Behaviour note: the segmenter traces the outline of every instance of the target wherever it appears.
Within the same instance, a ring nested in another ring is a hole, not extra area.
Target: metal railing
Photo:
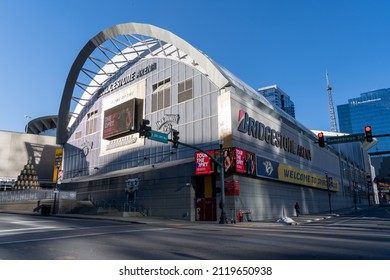
[[[14,191],[6,191],[0,192],[0,202],[19,201],[31,200],[54,199],[55,194],[53,190],[16,190]],[[57,193],[57,199],[70,200],[76,200],[76,192],[66,191],[61,191]]]

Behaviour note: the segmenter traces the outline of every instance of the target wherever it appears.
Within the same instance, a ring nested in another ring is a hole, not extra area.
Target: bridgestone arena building
[[[321,147],[316,143],[317,135],[280,109],[274,106],[261,95],[196,48],[170,32],[154,26],[145,24],[128,23],[114,26],[103,31],[90,40],[80,52],[73,64],[66,81],[60,106],[57,133],[57,143],[63,146],[62,177],[58,179],[60,190],[75,190],[79,200],[85,200],[104,210],[180,219],[218,221],[225,218],[235,220],[239,219],[258,220],[295,215],[294,204],[299,202],[302,214],[328,211],[375,203],[375,190],[366,182],[371,173],[371,165],[367,153],[366,143],[358,142]],[[140,137],[139,129],[143,120],[150,120],[151,137]],[[174,130],[179,138],[177,148],[171,143]],[[223,153],[223,165],[218,160]]]

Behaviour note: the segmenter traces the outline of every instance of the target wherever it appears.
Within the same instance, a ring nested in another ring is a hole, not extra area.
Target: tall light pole
[[[354,209],[357,210],[357,194],[358,190],[356,182],[353,179],[352,183],[353,187],[354,205]]]
[[[26,115],[24,116],[25,118],[27,123],[26,124],[25,129],[25,133],[28,133],[28,129],[29,125],[27,124],[29,124],[29,120],[31,120],[31,116]]]
[[[331,215],[332,213],[331,198],[331,185],[329,181],[328,173],[324,173],[326,174],[326,182],[328,194],[329,206],[329,211]]]
[[[223,140],[221,139],[219,140],[220,154],[220,171],[221,189],[221,203],[220,201],[221,214],[219,223],[223,225],[226,221],[226,214],[224,210],[225,198],[224,179],[224,174],[225,170],[224,165],[223,146]]]
[[[60,165],[58,164],[57,163],[56,168],[57,172],[56,181],[54,189],[54,194],[53,209],[52,214],[56,214],[57,202],[58,186],[59,173]]]
[[[198,219],[196,219],[195,195],[195,191],[193,186],[192,183],[186,183],[186,186],[189,191],[189,196],[190,200],[189,205],[189,213],[190,221],[194,221]]]

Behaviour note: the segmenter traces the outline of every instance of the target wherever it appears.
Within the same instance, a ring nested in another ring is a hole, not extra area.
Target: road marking
[[[37,221],[19,220],[21,221],[12,221],[8,223],[15,224],[28,225],[33,224],[37,224]],[[39,223],[52,223],[52,221],[39,221]]]
[[[4,233],[17,232],[25,231],[38,230],[52,229],[56,227],[48,226],[44,226],[42,227],[38,227],[24,228],[14,229],[10,229],[0,230],[0,235]]]
[[[66,239],[77,238],[84,237],[99,236],[114,234],[118,234],[131,233],[138,232],[155,231],[159,231],[172,230],[172,228],[157,228],[153,229],[140,229],[138,230],[118,231],[99,233],[95,233],[81,234],[62,236],[58,236],[46,238],[28,239],[24,240],[8,241],[4,242],[0,242],[0,245],[5,245],[23,243],[38,242],[55,240]]]

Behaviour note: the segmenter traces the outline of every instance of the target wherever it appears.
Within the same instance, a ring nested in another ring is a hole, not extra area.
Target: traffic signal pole
[[[226,214],[224,210],[225,199],[224,172],[223,148],[223,141],[220,141],[220,155],[219,159],[220,160],[216,159],[207,152],[195,146],[184,143],[179,141],[180,137],[179,136],[179,131],[175,130],[172,130],[172,139],[167,139],[167,141],[173,143],[173,148],[178,148],[179,144],[199,151],[205,154],[215,163],[220,167],[221,173],[220,171],[221,177],[221,201],[220,206],[221,210],[221,214],[219,223],[223,225],[226,221]],[[140,137],[144,137],[148,138],[151,137],[151,133],[152,131],[149,125],[150,121],[143,118],[140,124],[139,133]],[[166,140],[164,138],[164,143]]]
[[[390,134],[389,133],[385,134],[381,134],[373,135],[372,133],[372,129],[370,125],[368,125],[364,127],[364,133],[351,134],[340,136],[334,136],[326,137],[326,140],[323,132],[319,132],[317,135],[318,139],[314,143],[318,143],[320,147],[325,147],[325,144],[338,144],[350,142],[356,142],[363,141],[372,142],[373,138],[386,137],[390,136]]]
[[[224,144],[220,143],[220,154],[219,159],[217,159],[212,156],[206,151],[198,147],[178,141],[172,140],[173,139],[168,139],[168,141],[173,143],[177,148],[179,144],[180,145],[194,149],[201,152],[205,154],[215,163],[220,167],[221,193],[221,201],[220,206],[221,210],[221,214],[219,223],[222,224],[226,223],[226,214],[224,210],[225,199],[225,195],[224,174],[224,170],[223,149],[222,145]]]
[[[217,159],[214,159],[212,155],[211,155],[207,152],[202,149],[195,146],[178,141],[175,141],[171,139],[168,139],[169,142],[176,143],[179,145],[180,143],[180,145],[194,149],[206,154],[208,156],[212,159],[211,160],[219,165],[220,165],[220,164]]]
[[[374,138],[385,137],[389,137],[390,135],[390,134],[381,134],[377,135],[373,135],[372,137]]]

